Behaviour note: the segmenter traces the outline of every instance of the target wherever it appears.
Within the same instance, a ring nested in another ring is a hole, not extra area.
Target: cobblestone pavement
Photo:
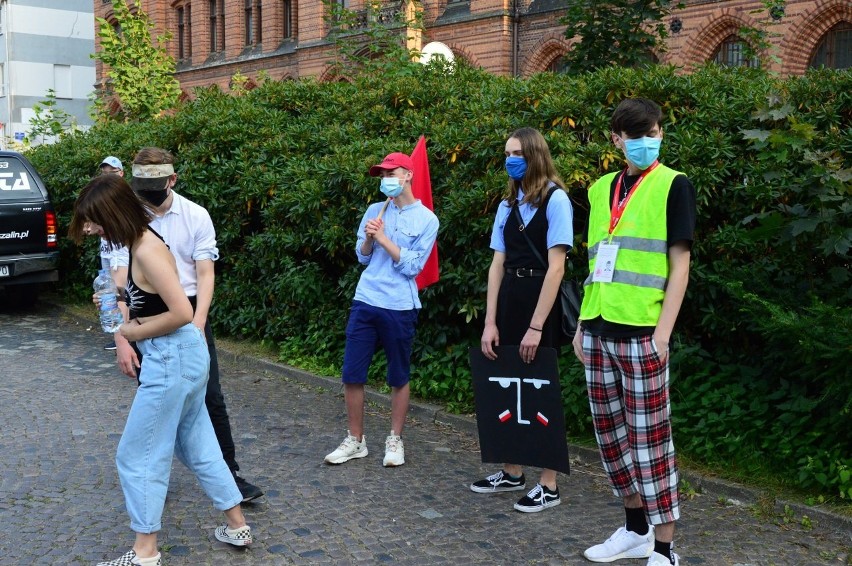
[[[264,489],[267,495],[244,509],[257,541],[248,549],[236,549],[215,541],[213,530],[224,518],[214,510],[190,473],[178,462],[174,466],[160,539],[165,565],[387,564],[587,564],[581,550],[606,538],[623,520],[623,510],[608,490],[599,463],[590,451],[572,449],[572,476],[559,476],[563,505],[537,514],[520,514],[511,507],[521,493],[485,495],[471,493],[467,485],[497,467],[481,464],[470,419],[456,419],[457,427],[434,423],[429,409],[416,408],[405,431],[406,465],[393,469],[382,468],[383,441],[390,424],[385,403],[371,402],[366,418],[370,456],[339,466],[323,465],[323,455],[335,448],[345,434],[346,418],[339,387],[334,382],[222,353],[222,380],[244,476]],[[114,464],[114,454],[135,389],[132,382],[117,372],[113,353],[102,350],[107,339],[93,324],[62,314],[56,306],[20,313],[0,304],[0,525],[0,565],[89,564],[124,553],[133,541]],[[682,565],[770,565],[849,564],[850,527],[843,519],[811,515],[812,529],[803,528],[800,514],[757,513],[749,506],[726,502],[724,497],[706,490],[683,502],[676,542]],[[645,566],[642,560],[626,560],[619,563]]]

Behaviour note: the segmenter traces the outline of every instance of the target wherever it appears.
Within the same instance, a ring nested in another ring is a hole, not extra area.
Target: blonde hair
[[[520,181],[509,178],[507,189],[504,199],[509,206],[513,205],[517,197],[518,189],[522,187],[524,192],[523,202],[538,206],[547,194],[548,187],[551,181],[564,189],[564,184],[559,176],[553,163],[547,142],[538,130],[528,127],[524,127],[516,130],[511,134],[510,139],[514,138],[520,142],[522,154],[527,164],[527,170],[522,180]]]

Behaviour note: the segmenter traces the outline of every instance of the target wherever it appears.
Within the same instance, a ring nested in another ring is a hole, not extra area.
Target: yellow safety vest
[[[669,270],[667,236],[667,207],[668,195],[674,178],[681,173],[660,164],[647,175],[628,202],[611,238],[609,234],[611,211],[611,198],[610,191],[613,179],[618,173],[609,174],[596,181],[589,190],[590,211],[588,245],[589,276],[584,283],[584,295],[579,319],[588,320],[601,316],[605,321],[635,326],[656,326],[661,313]],[[618,243],[619,247],[611,283],[592,282],[598,248],[601,243]]]

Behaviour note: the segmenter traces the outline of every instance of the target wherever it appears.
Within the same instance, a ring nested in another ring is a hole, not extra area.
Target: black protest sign
[[[538,348],[534,362],[527,364],[521,360],[517,346],[501,346],[493,348],[499,357],[492,361],[485,357],[479,348],[470,348],[470,358],[473,380],[476,410],[482,461],[490,463],[508,463],[546,468],[569,473],[569,463],[556,350],[552,348]]]

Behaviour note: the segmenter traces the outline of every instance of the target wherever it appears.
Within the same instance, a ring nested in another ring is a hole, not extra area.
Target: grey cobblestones
[[[496,467],[480,463],[473,420],[444,413],[439,407],[415,406],[405,432],[406,464],[398,469],[380,466],[389,422],[386,397],[372,393],[366,416],[369,457],[339,466],[324,466],[322,457],[339,443],[346,431],[346,418],[338,383],[293,369],[220,352],[223,384],[243,475],[266,490],[266,496],[244,508],[257,540],[250,549],[235,549],[214,540],[213,529],[222,521],[188,471],[176,462],[173,470],[160,541],[165,565],[476,564],[588,565],[581,550],[604,539],[624,520],[621,506],[611,495],[594,452],[572,447],[572,475],[558,477],[564,504],[538,514],[516,513],[511,506],[522,493],[483,495],[470,492],[467,485]],[[104,336],[94,328],[48,305],[24,314],[0,305],[0,514],[0,565],[89,564],[120,555],[133,543],[113,459],[135,386],[115,368],[113,352],[103,351]],[[749,505],[724,504],[726,498],[754,501],[754,492],[688,474],[691,483],[703,492],[683,502],[676,543],[684,565],[756,565],[850,564],[850,522],[814,508],[794,507],[791,521],[755,514]],[[811,530],[801,526],[803,513],[814,522]],[[644,560],[620,562],[644,566]]]

